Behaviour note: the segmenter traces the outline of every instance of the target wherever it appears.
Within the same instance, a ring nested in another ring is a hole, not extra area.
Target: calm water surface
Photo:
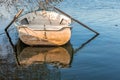
[[[6,35],[4,34],[0,35],[0,79],[3,80],[35,80],[120,80],[120,62],[119,64],[120,58],[120,5],[120,1],[118,0],[108,0],[110,1],[102,0],[65,0],[63,1],[56,6],[78,20],[79,20],[89,26],[93,29],[100,33],[100,35],[95,37],[96,38],[92,39],[95,35],[94,33],[88,30],[75,22],[70,25],[74,28],[72,28],[72,36],[70,42],[70,43],[65,46],[61,47],[33,47],[25,46],[22,44],[20,42],[18,46],[17,44],[17,53],[14,53]],[[8,18],[9,14],[8,16],[5,16],[5,18],[1,17],[0,25],[0,29],[1,33],[2,33],[6,25],[10,22],[11,18]],[[14,44],[18,42],[18,37],[16,31],[12,26],[9,32],[11,34]],[[5,14],[7,14],[5,10],[3,10]],[[0,11],[3,16],[3,12]],[[37,57],[41,57],[38,60]],[[16,11],[12,12],[15,14]]]

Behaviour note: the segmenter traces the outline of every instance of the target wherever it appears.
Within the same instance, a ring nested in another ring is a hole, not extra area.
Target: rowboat
[[[25,14],[27,15],[22,16],[16,20],[15,24],[17,27],[19,35],[20,40],[24,43],[28,45],[34,46],[35,45],[43,45],[47,46],[45,45],[52,46],[60,46],[65,44],[70,41],[71,35],[71,26],[69,26],[71,22],[71,19],[64,15],[53,11],[48,11],[42,10],[44,11],[38,11]]]

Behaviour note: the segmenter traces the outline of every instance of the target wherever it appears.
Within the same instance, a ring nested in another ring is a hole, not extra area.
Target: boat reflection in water
[[[46,47],[42,46],[37,47],[36,45],[36,47],[32,47],[21,44],[18,45],[17,48],[16,60],[18,65],[17,70],[16,68],[15,73],[14,77],[10,76],[13,78],[14,78],[18,80],[20,79],[27,80],[61,80],[61,76],[60,69],[62,68],[66,68],[70,67],[72,59],[73,53],[73,49],[70,43],[66,45],[61,47]]]
[[[40,46],[42,47],[38,46],[40,47],[34,47],[28,46],[23,49],[19,47],[21,46],[18,47],[19,50],[17,50],[17,55],[18,63],[22,66],[29,66],[36,63],[42,64],[46,63],[44,64],[48,64],[59,67],[69,67],[69,66],[71,62],[73,53],[73,49],[70,43],[66,44],[65,46],[59,47],[48,47]]]

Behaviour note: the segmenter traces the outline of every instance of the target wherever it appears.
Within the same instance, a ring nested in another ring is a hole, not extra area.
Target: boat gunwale
[[[69,27],[63,27],[57,30],[42,30],[38,29],[38,30],[37,29],[33,29],[29,27],[25,26],[21,26],[17,27],[20,29],[21,28],[27,28],[34,31],[56,31],[61,31],[67,28],[70,28],[71,31],[72,27],[68,26]]]

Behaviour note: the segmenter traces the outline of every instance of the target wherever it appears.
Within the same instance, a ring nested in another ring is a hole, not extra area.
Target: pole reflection
[[[94,36],[81,45],[80,46],[79,48],[75,49],[72,47],[71,43],[68,43],[67,45],[60,47],[47,47],[41,46],[32,47],[25,45],[20,42],[19,41],[16,47],[16,51],[17,51],[15,55],[15,61],[16,63],[10,63],[10,61],[6,60],[2,60],[1,58],[0,62],[1,66],[0,67],[0,79],[7,80],[61,80],[61,68],[69,68],[71,67],[74,54],[81,50],[83,48],[89,43],[97,37],[99,35],[96,35]],[[17,63],[17,65],[15,64]]]
[[[95,35],[83,43],[82,42],[82,46],[81,44],[77,49],[74,49],[74,53],[76,53],[81,49],[87,45],[89,43],[95,39],[99,34],[97,34]]]

